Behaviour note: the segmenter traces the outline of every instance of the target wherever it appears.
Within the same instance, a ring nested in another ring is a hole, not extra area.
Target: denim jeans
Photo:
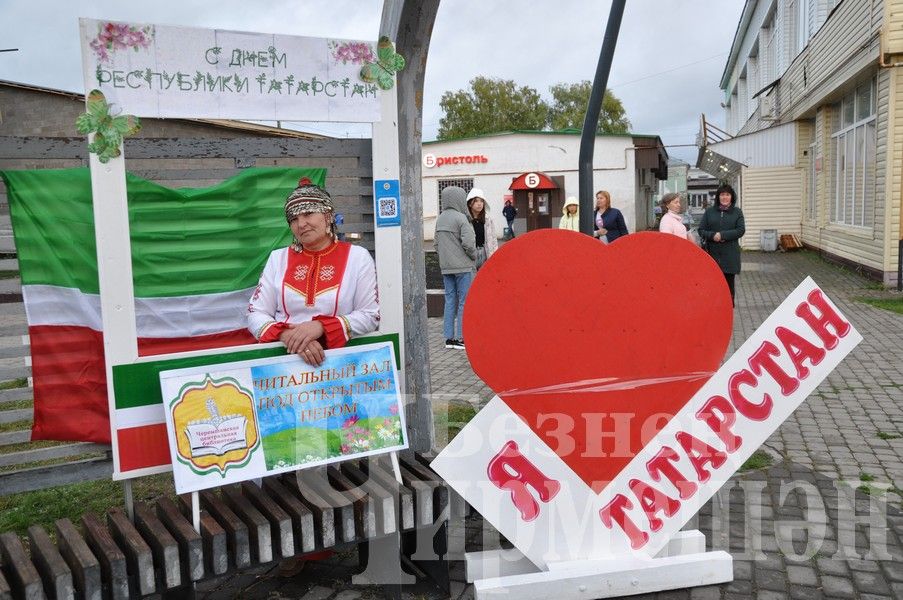
[[[462,324],[463,310],[466,296],[475,273],[471,272],[448,274],[443,274],[443,280],[445,291],[444,322],[444,334],[446,339],[463,339]]]

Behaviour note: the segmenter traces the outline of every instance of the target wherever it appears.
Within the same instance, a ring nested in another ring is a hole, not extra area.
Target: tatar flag
[[[291,242],[291,235],[284,218],[283,203],[303,175],[322,187],[326,169],[276,168],[252,168],[212,188],[174,190],[128,174],[127,182],[138,348],[141,356],[254,343],[244,323],[247,304],[270,252]],[[90,173],[85,169],[0,171],[7,188],[30,338],[34,387],[34,421],[32,439],[110,442],[110,435]],[[143,428],[162,424],[128,423],[128,413],[117,412],[117,427]]]

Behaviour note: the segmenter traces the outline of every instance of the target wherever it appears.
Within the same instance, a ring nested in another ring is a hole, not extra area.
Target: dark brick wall
[[[0,136],[76,137],[80,135],[75,128],[75,119],[86,110],[84,102],[76,97],[60,93],[40,91],[0,84]],[[142,129],[135,137],[159,138],[172,137],[240,138],[259,137],[260,133],[202,123],[194,123],[188,120],[141,118]]]

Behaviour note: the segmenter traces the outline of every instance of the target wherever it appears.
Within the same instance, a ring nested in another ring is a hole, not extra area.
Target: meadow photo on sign
[[[251,361],[188,368],[161,372],[160,382],[166,408],[166,419],[177,492],[182,493],[338,461],[403,449],[407,442],[392,343],[387,342],[326,351],[326,361],[318,367],[310,367],[294,355]]]

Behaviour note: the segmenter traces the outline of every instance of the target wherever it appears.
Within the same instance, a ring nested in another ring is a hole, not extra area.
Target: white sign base
[[[467,552],[464,555],[465,567],[465,578],[468,583],[473,583],[478,580],[532,573],[540,571],[528,558],[515,548]],[[679,531],[672,537],[667,544],[658,554],[655,558],[660,558],[705,552],[705,536],[698,530]],[[572,561],[560,561],[548,564],[549,570],[559,569],[562,565],[572,564]],[[576,561],[582,563],[599,562],[601,561]],[[609,561],[615,559],[605,559]]]
[[[704,552],[705,540],[701,532],[693,530],[677,533],[654,559],[632,556],[595,560],[559,561],[548,563],[548,571],[541,571],[526,557],[515,549],[494,550],[465,553],[465,570],[467,581],[475,584],[475,600],[485,600],[500,597],[544,600],[553,596],[558,600],[583,600],[587,598],[607,598],[726,583],[733,580],[732,555],[723,551]]]

